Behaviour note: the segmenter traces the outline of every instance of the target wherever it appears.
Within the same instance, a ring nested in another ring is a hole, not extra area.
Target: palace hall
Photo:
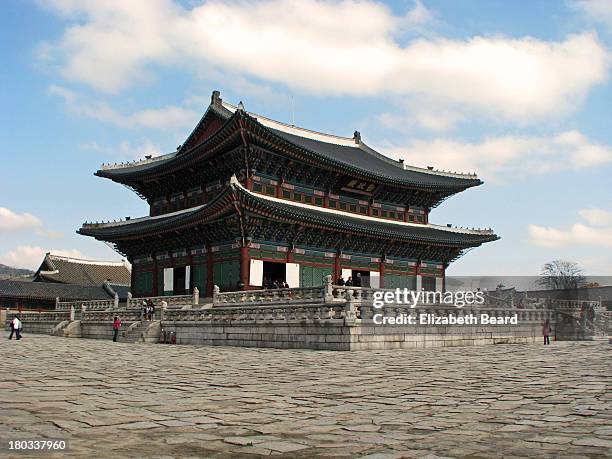
[[[215,285],[223,291],[263,288],[270,280],[286,282],[289,287],[321,286],[327,274],[336,280],[358,279],[362,287],[426,290],[445,290],[445,270],[450,263],[468,250],[499,238],[491,229],[470,229],[435,224],[430,221],[430,212],[448,197],[483,183],[477,176],[416,167],[388,158],[367,145],[357,131],[351,138],[326,134],[272,120],[223,101],[219,92],[214,90],[208,108],[185,142],[172,153],[129,163],[103,165],[95,174],[126,186],[148,203],[149,215],[110,222],[84,222],[78,233],[109,243],[132,263],[132,292],[134,296],[185,295],[197,287],[203,295],[211,296]]]

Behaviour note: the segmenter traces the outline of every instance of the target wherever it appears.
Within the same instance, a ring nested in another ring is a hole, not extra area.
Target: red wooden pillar
[[[384,284],[385,266],[384,258],[381,258],[381,260],[379,263],[379,280],[380,278],[379,285],[380,283],[379,288],[384,288]]]
[[[340,259],[341,253],[337,251],[334,260],[334,278],[332,279],[332,283],[335,284],[340,277],[341,275],[341,268]]]
[[[244,286],[245,289],[247,289],[249,282],[249,260],[250,262],[248,251],[248,246],[240,246],[240,281]]]
[[[289,263],[293,263],[294,251],[294,249],[293,248],[289,248],[287,252],[286,262]]]
[[[214,274],[213,253],[211,247],[207,244],[207,265],[206,263],[207,271],[207,276],[206,297],[212,297],[213,293],[214,285],[213,280]]]
[[[246,175],[245,184],[245,188],[251,191],[252,191],[253,187],[253,180],[252,175]],[[247,172],[246,174],[248,174]]]

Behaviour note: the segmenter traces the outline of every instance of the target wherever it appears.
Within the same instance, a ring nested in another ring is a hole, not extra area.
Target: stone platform
[[[225,458],[269,456],[306,458],[319,457],[415,458],[612,457],[612,407],[610,355],[612,348],[605,342],[556,342],[549,346],[531,344],[336,353],[321,351],[127,344],[101,340],[59,338],[26,334],[21,342],[0,340],[4,369],[0,375],[0,448],[5,448],[8,440],[53,438],[69,440],[70,452],[53,456],[37,454],[30,457],[211,457]],[[7,457],[29,457],[22,453]]]

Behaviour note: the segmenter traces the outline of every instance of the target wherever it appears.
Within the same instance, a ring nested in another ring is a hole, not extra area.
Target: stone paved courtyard
[[[69,440],[70,453],[56,457],[246,457],[277,455],[281,457],[356,457],[380,458],[413,457],[612,457],[612,435],[611,346],[604,343],[554,343],[549,347],[533,345],[506,345],[415,350],[365,351],[353,353],[157,345],[140,345],[28,335],[21,342],[1,340],[3,368],[0,385],[1,456],[7,456],[7,440],[54,438]],[[23,452],[7,457],[26,457]]]

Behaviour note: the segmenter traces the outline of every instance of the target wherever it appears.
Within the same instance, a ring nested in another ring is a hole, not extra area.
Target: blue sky
[[[577,261],[591,275],[612,275],[612,123],[610,73],[612,38],[612,2],[605,0],[579,1],[443,1],[355,2],[269,0],[261,2],[215,1],[4,1],[0,7],[2,70],[0,74],[0,264],[34,268],[46,251],[97,259],[120,259],[107,245],[74,234],[83,221],[146,215],[146,203],[120,185],[92,176],[102,162],[124,161],[173,151],[185,138],[205,110],[214,88],[229,102],[243,101],[247,110],[316,130],[349,136],[359,129],[365,142],[388,155],[416,165],[456,171],[477,172],[486,184],[449,199],[431,213],[431,222],[494,228],[503,239],[472,251],[451,266],[450,275],[535,275],[544,263],[557,258]]]

